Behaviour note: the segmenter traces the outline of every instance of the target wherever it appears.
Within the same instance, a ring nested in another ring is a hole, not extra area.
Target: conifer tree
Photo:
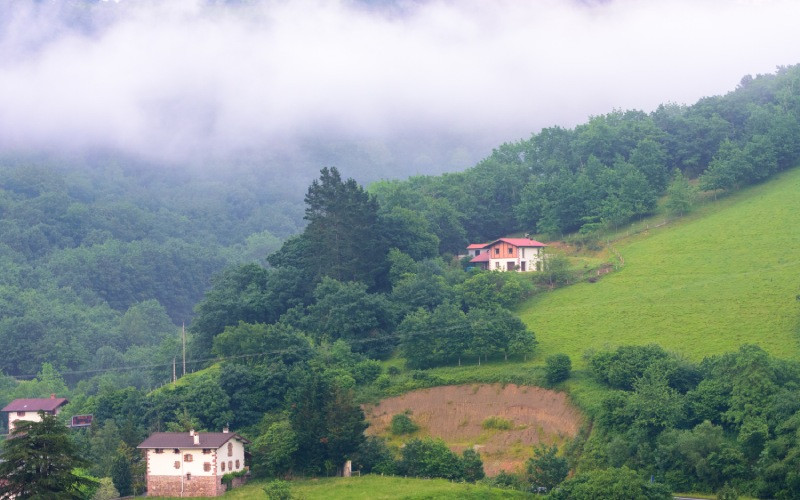
[[[91,486],[95,484],[93,480],[76,475],[74,469],[87,465],[86,461],[78,455],[78,451],[68,434],[68,430],[55,416],[39,412],[41,422],[19,421],[9,439],[4,442],[0,465],[0,477],[5,478],[5,483],[0,485],[0,498],[13,495],[19,498],[63,499],[83,498],[80,486]]]

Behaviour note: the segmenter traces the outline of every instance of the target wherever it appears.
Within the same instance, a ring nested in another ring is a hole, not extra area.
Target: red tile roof
[[[489,252],[483,253],[476,256],[471,259],[470,262],[489,262],[491,257]]]
[[[505,242],[518,247],[542,247],[547,246],[540,242],[526,238],[500,238],[490,243],[493,244],[500,241]]]
[[[54,411],[59,407],[68,403],[68,399],[51,397],[52,398],[41,398],[17,399],[11,402],[0,411],[5,412],[32,411],[30,412],[45,411]]]
[[[468,250],[473,249],[481,249],[487,246],[487,244],[485,243],[472,243],[474,244],[470,244],[467,248]]]
[[[136,447],[140,449],[153,448],[168,448],[189,449],[212,448],[218,448],[234,437],[246,444],[250,442],[237,434],[228,432],[228,433],[219,432],[209,433],[198,432],[199,440],[199,444],[194,444],[194,437],[188,432],[162,432],[153,434]]]

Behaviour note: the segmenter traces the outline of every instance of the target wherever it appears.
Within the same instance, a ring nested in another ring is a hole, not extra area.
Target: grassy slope
[[[606,276],[596,283],[583,283],[538,296],[520,306],[520,316],[536,333],[540,343],[539,360],[553,353],[568,353],[577,367],[583,366],[581,355],[588,349],[606,349],[625,344],[644,344],[654,342],[695,360],[705,356],[734,350],[744,343],[756,343],[774,355],[786,358],[800,358],[799,328],[800,305],[795,298],[800,290],[800,169],[794,169],[767,183],[747,189],[721,201],[707,206],[691,216],[616,245],[625,262],[624,269]]]
[[[291,481],[291,491],[296,497],[309,500],[318,499],[377,499],[491,499],[526,498],[525,493],[463,483],[454,483],[440,479],[410,479],[386,476],[367,475],[362,477],[314,479]],[[226,493],[225,499],[267,499],[262,490],[264,482],[256,481]]]

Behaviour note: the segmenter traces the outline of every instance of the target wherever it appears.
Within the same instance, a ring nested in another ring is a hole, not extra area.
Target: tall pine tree
[[[77,499],[84,497],[79,488],[84,485],[94,485],[95,481],[73,474],[74,469],[88,464],[79,455],[77,449],[68,435],[68,429],[53,416],[40,412],[41,422],[23,421],[18,422],[10,439],[4,441],[0,464],[0,478],[5,479],[5,483],[0,483],[0,498],[13,495],[19,498]]]
[[[305,272],[316,282],[327,276],[343,282],[360,280],[373,290],[387,288],[387,262],[388,246],[379,225],[378,201],[351,178],[343,181],[337,168],[326,168],[321,169],[320,178],[312,182],[305,197],[306,208],[304,217],[309,223],[301,237],[291,239],[275,254],[267,260],[274,266],[294,266]]]

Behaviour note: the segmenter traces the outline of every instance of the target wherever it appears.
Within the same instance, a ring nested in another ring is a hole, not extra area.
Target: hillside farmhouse
[[[249,442],[237,434],[229,432],[226,427],[222,432],[210,433],[190,432],[170,432],[154,433],[137,447],[145,451],[147,496],[184,497],[210,497],[222,495],[228,487],[221,481],[225,474],[246,471],[244,445]],[[244,478],[237,478],[231,483],[235,486],[244,483]]]
[[[30,421],[37,422],[41,421],[39,411],[52,415],[58,415],[64,405],[68,404],[68,400],[64,398],[57,398],[55,394],[51,394],[50,398],[41,398],[19,399],[13,401],[3,408],[0,412],[6,412],[8,415],[8,432],[13,433],[17,421]]]
[[[531,271],[541,271],[544,258],[543,248],[547,245],[527,238],[501,238],[485,244],[472,244],[467,247],[468,254],[474,257],[469,262],[485,270],[512,271],[522,272]]]

